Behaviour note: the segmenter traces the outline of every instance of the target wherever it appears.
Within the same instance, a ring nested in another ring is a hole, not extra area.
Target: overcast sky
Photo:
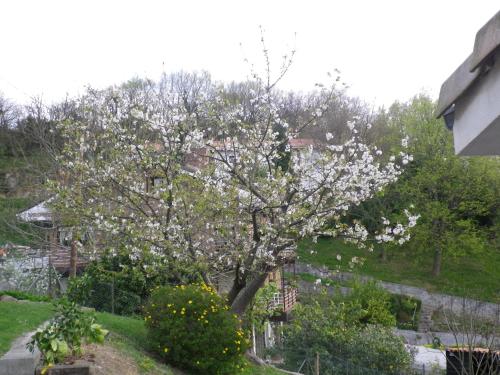
[[[248,73],[248,68],[243,61],[245,57],[258,65],[262,62],[259,25],[263,27],[271,57],[277,63],[282,55],[294,47],[297,51],[294,65],[281,87],[287,89],[310,90],[316,81],[324,81],[326,72],[338,67],[344,81],[350,85],[350,94],[359,96],[373,106],[388,105],[395,100],[406,100],[423,90],[436,99],[441,84],[472,51],[475,34],[500,8],[499,0],[393,0],[306,1],[250,0],[202,0],[152,1],[2,0],[0,5],[0,92],[10,99],[23,103],[33,96],[41,96],[51,102],[81,92],[84,86],[102,87],[120,83],[134,76],[156,78],[163,72],[208,70],[216,80],[244,80]]]

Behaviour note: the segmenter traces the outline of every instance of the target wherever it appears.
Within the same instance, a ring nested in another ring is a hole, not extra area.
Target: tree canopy
[[[166,77],[159,82],[138,81],[104,90],[91,90],[74,101],[75,113],[61,122],[59,129],[64,141],[64,149],[59,157],[60,175],[52,184],[57,198],[56,208],[67,217],[77,218],[80,228],[94,228],[97,242],[111,249],[126,249],[131,257],[140,257],[146,253],[155,255],[154,259],[181,275],[184,269],[196,273],[208,284],[222,273],[232,273],[233,282],[228,296],[234,312],[243,313],[268,274],[286,260],[300,238],[322,234],[344,237],[362,246],[370,234],[358,221],[349,226],[341,219],[349,210],[396,180],[401,173],[401,164],[407,164],[411,157],[403,151],[384,162],[380,148],[364,143],[355,118],[347,124],[348,137],[340,141],[328,130],[323,139],[302,137],[307,129],[316,128],[328,113],[332,101],[338,93],[335,83],[318,91],[314,100],[309,100],[294,117],[293,125],[286,117],[288,97],[275,89],[276,81],[254,75],[253,80],[245,86],[245,95],[235,95],[226,87],[203,80],[203,85],[175,85]],[[406,228],[399,222],[396,230],[388,228],[379,240],[404,242],[408,238]],[[416,217],[406,211],[408,226],[415,226]],[[193,76],[180,75],[177,80],[193,82]]]

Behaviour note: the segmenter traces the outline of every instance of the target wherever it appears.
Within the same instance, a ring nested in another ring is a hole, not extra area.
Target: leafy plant
[[[192,284],[193,285],[168,286],[155,289],[144,312],[152,347],[165,361],[199,374],[233,374],[242,369],[243,365],[243,355],[249,343],[236,315],[231,313],[225,301],[209,286]]]
[[[295,370],[305,361],[313,361],[318,353],[320,360],[321,374],[367,374],[371,373],[398,374],[407,371],[411,364],[411,355],[406,351],[403,341],[392,333],[391,326],[395,321],[389,310],[388,297],[376,289],[369,291],[373,286],[367,285],[358,285],[350,296],[342,296],[340,293],[332,298],[327,292],[314,297],[306,304],[297,304],[293,311],[293,318],[290,324],[284,327],[284,337],[283,354],[285,361],[285,367],[291,370]]]
[[[373,324],[388,327],[392,327],[396,325],[396,319],[391,311],[390,294],[373,281],[365,283],[354,281],[352,285],[352,289],[350,293],[344,296],[340,292],[334,297],[335,302],[342,304],[343,308],[346,312],[346,317],[351,325],[364,325]]]
[[[396,317],[396,324],[398,328],[405,329],[417,330],[421,306],[421,301],[417,299],[407,296],[396,294],[390,294],[390,310],[392,314]]]
[[[108,332],[95,322],[95,317],[91,314],[87,314],[76,304],[65,299],[61,299],[55,303],[55,316],[45,328],[38,329],[36,333],[32,336],[32,340],[26,346],[32,353],[37,346],[43,357],[43,363],[47,366],[62,362],[68,355],[79,356],[83,353],[81,347],[84,342],[92,343],[90,342],[102,343]]]
[[[273,283],[269,283],[257,292],[252,303],[247,311],[245,318],[245,323],[251,327],[252,325],[259,331],[263,331],[265,322],[271,317],[279,314],[279,310],[277,310],[273,303],[274,297],[279,291],[277,286]]]
[[[62,362],[69,353],[69,347],[66,341],[64,340],[59,328],[56,324],[49,324],[46,328],[37,330],[32,339],[28,345],[28,349],[33,353],[35,346],[39,349],[43,356],[44,364],[49,366],[58,363]]]

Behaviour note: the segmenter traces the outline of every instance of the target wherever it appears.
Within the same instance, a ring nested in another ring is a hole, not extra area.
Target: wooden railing
[[[297,289],[290,286],[285,286],[284,289],[274,294],[273,298],[271,302],[271,309],[280,310],[284,312],[289,312],[295,304],[297,299]]]
[[[51,244],[50,248],[50,252],[49,256],[51,265],[59,272],[64,273],[70,271],[70,259],[71,257],[70,248],[66,246]],[[81,270],[86,267],[89,263],[88,259],[79,254],[77,261],[77,269]]]
[[[295,304],[297,300],[297,289],[293,287],[287,286],[285,286],[284,293],[283,292],[284,296],[283,306],[284,312],[286,312],[290,311]]]

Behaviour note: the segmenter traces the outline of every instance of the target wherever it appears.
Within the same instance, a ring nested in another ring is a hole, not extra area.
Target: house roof
[[[477,32],[472,54],[460,65],[442,85],[441,88],[436,113],[437,118],[442,116],[446,110],[456,102],[481,75],[484,66],[490,56],[498,50],[500,46],[500,10]]]
[[[48,206],[52,198],[49,199],[38,204],[16,215],[20,219],[27,222],[52,222],[52,210]]]
[[[442,85],[441,88],[436,113],[438,118],[442,116],[446,111],[475,81],[479,75],[479,69],[477,69],[473,72],[470,72],[469,68],[473,55],[471,54],[455,71]]]
[[[473,71],[477,69],[500,45],[500,11],[493,17],[477,32],[475,40],[474,49],[472,54],[472,58],[470,62],[470,70]]]
[[[310,146],[314,146],[318,144],[317,140],[310,138],[295,138],[289,137],[288,142],[291,148],[294,149],[306,148]],[[210,146],[218,150],[226,150],[224,149],[232,150],[233,146],[230,140],[229,141],[217,140],[213,140],[209,142]]]
[[[318,141],[314,139],[310,138],[289,138],[289,144],[292,149],[297,149],[306,148],[310,146],[314,146],[318,144]]]

